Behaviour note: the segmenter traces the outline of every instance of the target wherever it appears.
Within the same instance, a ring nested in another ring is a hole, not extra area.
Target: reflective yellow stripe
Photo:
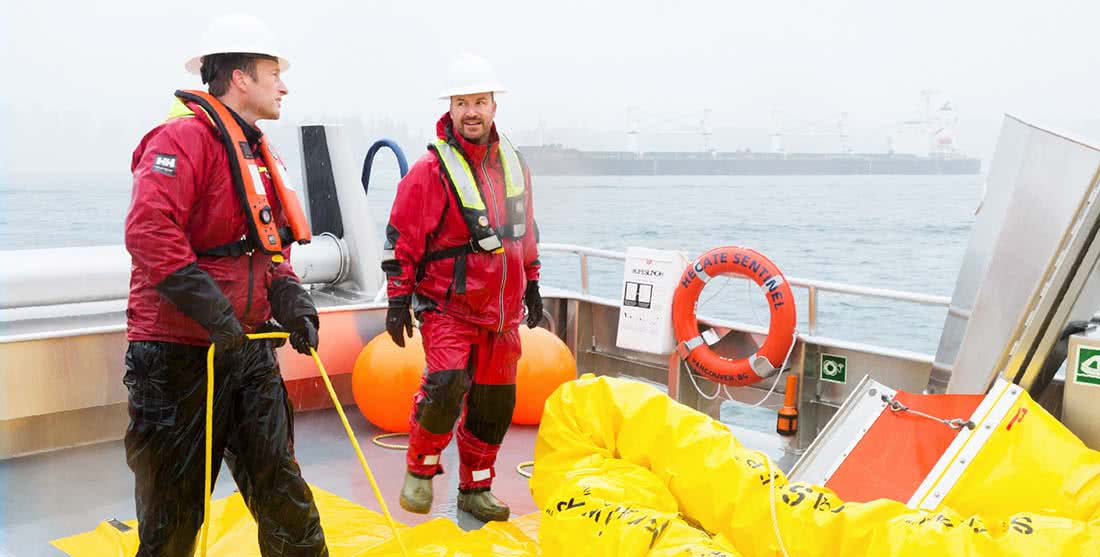
[[[178,97],[174,97],[174,101],[170,107],[169,113],[165,120],[166,122],[176,118],[191,117],[197,114]],[[216,121],[205,111],[205,109],[200,108],[210,121],[212,124]]]
[[[486,207],[477,187],[474,175],[466,159],[455,149],[444,140],[436,139],[437,150],[448,174],[454,184],[463,207],[476,210],[485,211]]]
[[[168,115],[165,120],[171,120],[177,118],[194,116],[194,111],[183,102],[178,97],[174,97]]]
[[[502,163],[506,189],[506,197],[510,198],[523,195],[525,188],[525,181],[520,161],[516,152],[510,141],[502,134],[500,134],[499,148],[500,158]]]

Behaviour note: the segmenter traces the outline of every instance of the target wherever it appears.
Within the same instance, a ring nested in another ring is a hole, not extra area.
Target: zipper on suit
[[[504,251],[504,239],[502,236],[501,240],[502,274],[502,278],[499,295],[499,321],[497,329],[498,333],[502,332],[504,321],[504,299],[503,299],[507,277],[507,264],[506,255]],[[490,157],[490,153],[487,149],[482,162],[482,170],[484,174],[489,193],[490,201],[492,209],[498,223],[503,222],[503,219],[498,212],[496,201],[494,188],[487,167],[487,163]]]

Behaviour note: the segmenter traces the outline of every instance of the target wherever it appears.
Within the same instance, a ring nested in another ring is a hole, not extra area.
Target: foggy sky
[[[257,11],[277,33],[292,67],[284,76],[291,93],[283,102],[284,122],[348,116],[393,120],[426,140],[445,104],[436,99],[448,61],[458,50],[474,51],[491,59],[511,92],[499,98],[498,124],[529,142],[541,124],[546,139],[588,148],[624,148],[628,105],[640,106],[645,121],[669,118],[686,126],[710,107],[718,150],[737,150],[741,136],[765,145],[775,111],[790,121],[826,121],[847,110],[853,137],[873,148],[894,122],[915,116],[921,89],[934,88],[955,104],[960,114],[957,143],[963,151],[989,160],[1003,112],[1100,139],[1098,58],[1095,27],[1100,13],[1098,2],[923,1],[902,3],[877,0],[745,2],[741,1],[371,2],[76,2],[3,0],[0,40],[0,175],[47,172],[128,172],[130,153],[144,132],[164,118],[174,89],[201,86],[183,67],[212,16],[220,11]],[[663,140],[698,149],[698,139],[685,135]]]

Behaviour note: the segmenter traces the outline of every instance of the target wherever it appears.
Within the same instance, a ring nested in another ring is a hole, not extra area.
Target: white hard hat
[[[440,94],[439,99],[448,99],[452,96],[486,92],[499,93],[505,92],[491,64],[483,58],[474,54],[463,53],[448,66],[446,87]]]
[[[201,39],[199,53],[186,62],[185,69],[192,74],[200,74],[203,56],[214,54],[231,53],[244,53],[270,56],[278,59],[280,71],[286,72],[289,68],[289,61],[281,56],[273,34],[263,22],[254,16],[243,14],[231,14],[219,17],[207,28]]]

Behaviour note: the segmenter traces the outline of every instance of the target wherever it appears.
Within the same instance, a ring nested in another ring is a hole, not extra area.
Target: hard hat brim
[[[193,57],[185,63],[185,70],[190,73],[195,75],[199,75],[201,71],[203,57],[212,54],[228,54],[221,52],[212,52]],[[245,53],[248,54],[256,54],[262,56],[271,56],[278,59],[280,72],[285,72],[289,70],[290,64],[287,59],[277,55],[269,54]]]
[[[448,100],[454,96],[468,95],[480,93],[493,93],[493,95],[507,93],[507,90],[497,87],[464,87],[462,88],[456,88],[443,91],[438,98],[441,100]]]

